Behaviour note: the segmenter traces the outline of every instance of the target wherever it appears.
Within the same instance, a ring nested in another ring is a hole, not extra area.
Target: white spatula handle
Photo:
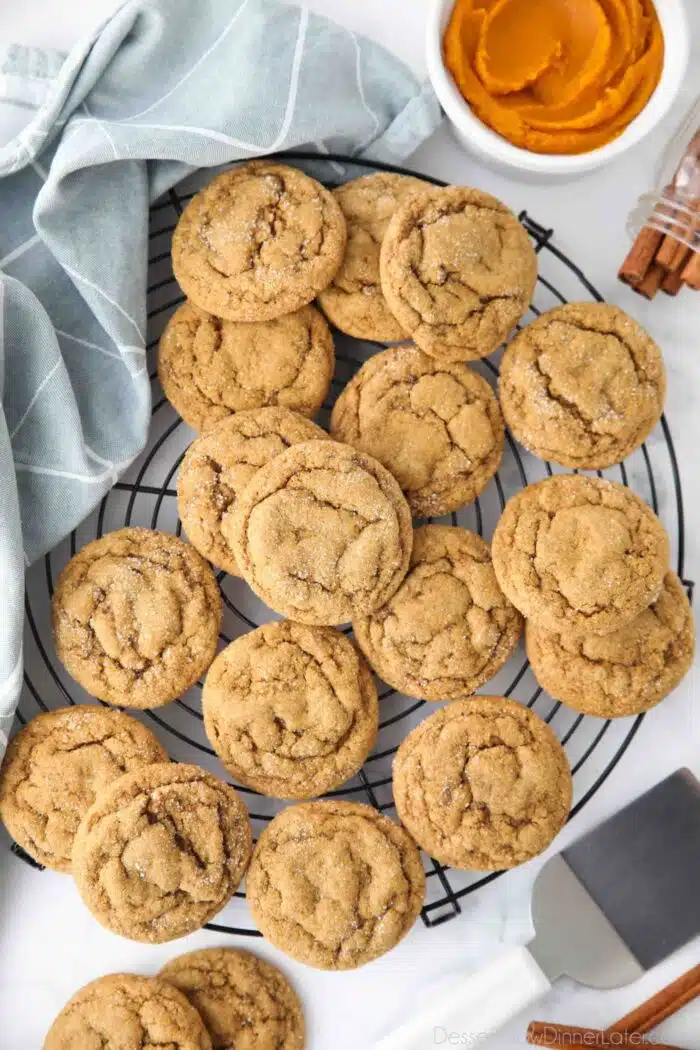
[[[502,1027],[524,1008],[547,993],[551,987],[549,980],[526,947],[515,947],[502,954],[478,971],[466,976],[463,982],[452,982],[442,990],[431,996],[427,1006],[413,1015],[397,1029],[374,1045],[373,1050],[425,1050],[440,1045],[455,1045],[455,1036],[449,1041],[449,1033],[459,1032],[459,1045],[473,1046]]]

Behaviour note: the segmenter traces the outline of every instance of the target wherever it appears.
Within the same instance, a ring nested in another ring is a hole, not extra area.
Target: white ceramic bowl
[[[587,153],[568,155],[537,154],[514,146],[483,123],[461,95],[443,61],[442,40],[455,0],[431,0],[427,26],[427,66],[432,85],[458,139],[469,152],[498,167],[541,176],[571,176],[594,170],[619,157],[653,130],[665,116],[680,91],[688,62],[690,46],[690,34],[683,0],[654,0],[665,39],[664,69],[657,88],[644,109],[619,137],[604,146]]]

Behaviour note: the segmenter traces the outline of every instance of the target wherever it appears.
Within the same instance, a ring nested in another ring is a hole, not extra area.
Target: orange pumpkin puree
[[[482,121],[514,145],[536,153],[577,154],[599,148],[617,137],[647,104],[660,79],[664,58],[664,38],[652,0],[457,0],[444,37],[444,60],[464,98]]]

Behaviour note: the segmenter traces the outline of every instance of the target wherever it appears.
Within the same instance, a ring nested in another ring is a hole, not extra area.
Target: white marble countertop
[[[646,303],[615,282],[615,271],[627,244],[623,221],[636,196],[652,184],[654,164],[668,136],[661,131],[615,165],[585,179],[559,184],[525,184],[483,169],[461,151],[444,127],[412,158],[411,166],[451,181],[475,184],[498,194],[515,209],[526,208],[534,218],[554,228],[558,246],[575,258],[606,297],[631,311],[651,331],[664,349],[669,375],[668,414],[681,465],[686,501],[687,527],[686,575],[700,579],[699,420],[696,391],[700,388],[700,294]],[[177,952],[236,940],[202,932],[174,945],[146,947],[116,938],[97,926],[80,903],[69,880],[62,876],[33,871],[6,853],[6,840],[0,837],[0,1047],[4,1050],[38,1049],[53,1015],[79,986],[98,975],[119,970],[152,973]],[[430,931],[420,923],[396,950],[365,969],[341,975],[316,972],[289,962],[263,942],[240,941],[285,966],[305,1000],[309,1024],[309,1050],[352,1050],[368,1047],[445,975],[470,966],[501,942],[526,939],[528,889],[535,871],[535,864],[466,898],[463,916]],[[700,776],[700,691],[696,667],[676,693],[648,716],[634,743],[603,789],[557,841],[562,846],[674,769],[685,764]],[[487,1044],[501,1048],[523,1045],[526,1021],[533,1017],[604,1026],[696,962],[700,955],[697,941],[629,989],[607,993],[593,992],[562,981],[548,998]],[[382,42],[423,74],[423,24],[426,0],[313,0],[310,6]],[[113,0],[68,5],[61,0],[32,0],[29,4],[0,4],[0,38],[68,49],[81,34],[119,5]],[[655,1039],[700,1050],[700,1001],[653,1033]],[[700,90],[700,12],[696,0],[687,0],[694,27],[694,50],[685,95],[664,131],[670,135],[675,121]]]

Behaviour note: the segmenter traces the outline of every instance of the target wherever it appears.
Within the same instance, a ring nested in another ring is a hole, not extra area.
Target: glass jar
[[[692,107],[664,150],[657,167],[655,189],[643,195],[629,215],[627,227],[630,237],[635,238],[644,227],[649,227],[661,233],[669,235],[689,248],[700,249],[700,98]]]

